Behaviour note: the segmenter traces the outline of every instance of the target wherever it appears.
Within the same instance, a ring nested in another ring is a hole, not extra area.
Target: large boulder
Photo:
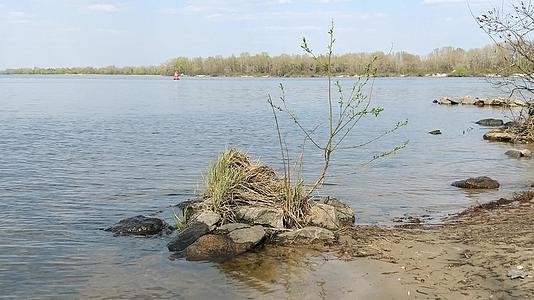
[[[104,230],[113,232],[116,235],[135,235],[146,236],[153,235],[157,234],[161,232],[165,229],[169,228],[169,225],[164,221],[158,218],[151,217],[147,217],[140,215],[128,218],[122,220],[110,227]]]
[[[487,118],[489,119],[483,119],[476,122],[476,124],[484,126],[500,126],[504,125],[504,124],[503,120],[499,119]]]
[[[235,214],[237,219],[245,222],[251,224],[263,225],[268,226],[275,228],[284,228],[283,218],[284,214],[282,209],[278,209],[265,207],[241,206],[237,208]]]
[[[204,223],[196,221],[192,221],[183,230],[178,233],[176,237],[171,240],[167,245],[168,249],[171,251],[182,251],[201,237],[211,231],[211,227]]]
[[[283,232],[276,237],[276,241],[283,244],[298,243],[305,244],[322,243],[329,242],[333,241],[335,237],[332,231],[324,228],[312,226],[306,227],[290,231]]]
[[[504,130],[500,129],[494,129],[484,134],[483,139],[492,141],[505,142],[513,142],[515,138],[515,135]]]
[[[470,178],[465,180],[457,181],[453,182],[451,185],[456,187],[470,189],[495,189],[499,188],[500,184],[495,180],[494,180],[489,177],[485,176],[480,176],[482,177]]]
[[[330,205],[321,203],[317,203],[311,207],[308,213],[307,220],[307,224],[314,226],[317,226],[333,230],[339,229],[341,225],[335,207]]]
[[[532,153],[530,150],[526,149],[513,149],[506,151],[505,154],[511,157],[516,158],[524,158],[522,157],[528,158],[532,157]]]
[[[341,225],[349,226],[353,224],[355,221],[355,217],[354,212],[350,206],[340,200],[336,198],[329,197],[325,197],[318,202],[321,203],[333,206],[336,210],[337,214],[337,218],[339,221]]]
[[[244,224],[234,223],[234,225],[230,225],[217,229],[216,234],[210,234],[202,236],[185,250],[185,257],[189,260],[208,260],[217,261],[226,259],[243,253],[251,249],[261,242],[264,238],[266,233],[261,225],[251,226]]]

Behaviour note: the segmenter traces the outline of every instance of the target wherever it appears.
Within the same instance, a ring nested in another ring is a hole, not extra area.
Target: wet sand
[[[251,294],[252,298],[325,299],[522,299],[534,297],[534,192],[517,198],[510,203],[502,202],[498,205],[491,205],[469,210],[440,225],[428,226],[420,223],[391,228],[368,226],[356,226],[339,232],[339,239],[332,245],[321,245],[310,248],[295,248],[275,246],[267,246],[256,253],[250,253],[218,266],[232,279],[258,294]],[[508,274],[512,269],[530,274],[523,278],[511,279]]]

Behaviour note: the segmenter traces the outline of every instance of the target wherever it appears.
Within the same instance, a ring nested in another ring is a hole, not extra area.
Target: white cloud
[[[85,7],[87,10],[99,12],[107,12],[105,13],[117,12],[121,10],[116,6],[112,4],[108,4],[102,3],[101,4],[97,4],[89,5]]]

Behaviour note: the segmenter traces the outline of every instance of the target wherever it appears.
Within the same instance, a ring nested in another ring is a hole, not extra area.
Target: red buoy
[[[175,80],[179,80],[180,78],[179,79],[179,75],[178,71],[175,71],[174,76],[173,80],[174,79]]]

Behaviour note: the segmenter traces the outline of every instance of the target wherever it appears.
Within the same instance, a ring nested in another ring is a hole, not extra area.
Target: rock
[[[191,261],[208,260],[223,260],[230,257],[237,255],[234,243],[231,238],[226,235],[219,235],[209,234],[201,237],[188,247],[185,251],[185,255],[186,259]]]
[[[434,103],[435,103],[443,105],[449,105],[453,104],[453,102],[451,98],[446,97],[442,97],[442,98],[435,100],[434,99]]]
[[[241,244],[251,244],[251,246],[257,245],[265,236],[266,232],[260,224],[255,226],[249,227],[236,229],[230,232],[228,235],[234,243]]]
[[[503,120],[499,119],[495,119],[490,118],[486,119],[483,119],[476,122],[476,124],[484,126],[501,126],[504,124]]]
[[[525,157],[529,158],[532,157],[532,154],[530,150],[526,149],[520,149],[522,150],[517,149],[513,149],[505,152],[505,154],[511,157],[516,158],[520,158]]]
[[[133,217],[122,220],[110,227],[104,230],[110,231],[117,235],[140,235],[145,236],[157,234],[170,226],[164,221],[158,218],[151,217],[147,217],[140,215]]]
[[[210,210],[203,210],[205,211],[201,211],[195,219],[195,221],[200,222],[205,224],[210,228],[211,228],[219,222],[221,218],[220,215]]]
[[[235,230],[238,229],[245,228],[249,228],[250,226],[250,225],[242,223],[227,223],[229,224],[225,224],[219,227],[215,230],[215,233],[221,234],[225,234]]]
[[[283,218],[284,214],[282,209],[277,209],[265,207],[240,206],[236,211],[236,218],[243,221],[251,224],[255,224],[269,226],[275,228],[284,228]]]
[[[177,236],[166,245],[170,251],[181,251],[185,249],[194,242],[202,236],[206,234],[210,231],[210,227],[204,223],[195,221],[193,221],[186,226],[181,232],[179,232]]]
[[[206,209],[207,205],[206,200],[200,197],[196,197],[198,198],[189,199],[180,203],[177,204],[176,207],[180,208],[182,212],[182,213],[186,214],[187,213],[189,217],[190,216],[194,216],[198,214],[200,212]]]
[[[238,228],[231,231],[227,234],[210,234],[202,236],[185,250],[185,256],[187,260],[211,260],[217,261],[226,259],[243,253],[253,248],[263,240],[265,236],[265,231],[261,225],[253,226],[244,225],[248,227]],[[230,226],[233,227],[241,227],[239,226]]]
[[[317,226],[333,230],[336,230],[340,228],[340,224],[335,207],[330,205],[321,203],[317,203],[311,207],[308,213],[307,219],[307,223],[310,225]]]
[[[309,226],[303,228],[285,232],[278,235],[276,238],[277,241],[284,244],[287,243],[296,243],[309,244],[323,242],[329,242],[334,240],[334,233],[330,230],[319,227]]]
[[[508,270],[507,276],[511,278],[509,279],[515,279],[519,278],[523,279],[530,275],[528,272],[521,270],[513,269],[509,271]]]
[[[484,134],[483,139],[492,141],[507,142],[511,142],[515,139],[515,135],[512,134],[501,129],[494,129]]]
[[[473,97],[469,96],[465,96],[460,99],[461,104],[468,105],[472,105],[474,104],[476,100]]]
[[[437,130],[433,130],[427,133],[434,135],[439,135],[443,133],[438,129]]]
[[[349,226],[353,224],[355,221],[355,217],[354,212],[350,206],[344,203],[340,200],[336,198],[327,197],[320,200],[319,203],[322,203],[330,205],[334,207],[335,207],[337,213],[337,217],[341,225]]]
[[[451,185],[456,187],[470,189],[495,189],[499,188],[500,184],[497,181],[490,178],[486,176],[480,176],[482,177],[470,178],[465,180],[457,181],[453,182]]]

